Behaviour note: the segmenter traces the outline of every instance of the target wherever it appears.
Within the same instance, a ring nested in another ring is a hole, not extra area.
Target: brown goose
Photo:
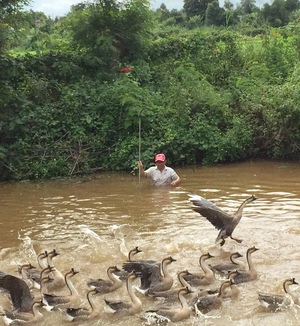
[[[188,284],[184,278],[184,276],[191,274],[188,272],[190,271],[184,270],[182,271],[181,271],[177,274],[179,282],[181,286],[180,288],[171,288],[170,290],[164,291],[158,291],[152,292],[154,291],[148,291],[148,296],[156,298],[160,298],[164,299],[164,302],[167,303],[173,303],[178,297],[178,291],[183,288],[187,288],[191,289],[190,285]]]
[[[295,304],[299,304],[299,299],[297,295],[290,290],[290,286],[293,285],[298,285],[294,278],[288,278],[290,279],[286,279],[283,283],[284,294],[271,294],[258,292],[258,298],[262,306],[271,310],[274,311],[284,308],[294,303]]]
[[[128,254],[128,260],[126,261],[132,261],[134,260],[134,256],[139,253],[143,251],[139,249],[137,245],[136,247],[129,251]],[[119,279],[126,282],[126,280],[129,274],[128,272],[124,270],[120,270],[120,271],[114,273],[118,276],[119,276]]]
[[[209,265],[211,269],[218,273],[222,275],[227,275],[228,273],[228,271],[232,271],[238,269],[238,270],[242,270],[245,269],[244,264],[236,260],[242,256],[239,252],[235,252],[230,255],[230,262],[218,263],[220,264],[213,265]]]
[[[232,300],[237,299],[239,295],[240,291],[237,285],[238,284],[233,283],[231,286],[226,288],[224,292],[223,299],[228,298],[229,298]],[[239,274],[239,271],[235,270],[228,273],[228,279],[232,279],[237,275]]]
[[[78,294],[71,280],[71,276],[72,277],[78,273],[78,271],[76,271],[72,268],[70,271],[65,274],[65,282],[68,288],[70,293],[67,295],[60,296],[60,295],[43,294],[43,301],[46,305],[54,307],[54,306],[59,307],[66,307],[80,301]]]
[[[135,295],[133,287],[133,282],[138,276],[133,272],[131,272],[128,276],[126,283],[128,294],[131,300],[130,302],[126,301],[118,301],[114,300],[104,299],[105,303],[105,312],[110,313],[122,314],[127,315],[132,315],[141,312],[142,308],[142,304],[140,299]]]
[[[129,272],[135,271],[135,273],[138,273],[141,280],[141,285],[139,289],[142,293],[147,294],[148,292],[163,291],[169,290],[173,284],[173,278],[169,272],[167,267],[176,260],[170,256],[163,259],[161,263],[150,263],[141,261],[137,261],[127,262],[123,264],[123,269]]]
[[[28,270],[27,271],[27,279],[30,280],[31,280],[32,286],[37,289],[40,289],[40,276],[41,270],[47,267],[46,261],[47,255],[47,251],[45,251],[37,255],[37,261],[39,265],[39,269],[37,268],[31,268]],[[22,277],[24,280],[23,276],[22,274]]]
[[[53,258],[61,254],[59,253],[54,249],[50,252],[48,252],[47,257],[48,266],[51,266],[51,274],[50,276],[55,280],[50,284],[48,284],[48,290],[50,291],[54,291],[62,289],[66,284],[64,275],[54,266],[53,262]]]
[[[99,306],[97,306],[93,298],[94,295],[98,294],[98,290],[95,288],[96,289],[89,290],[87,293],[87,300],[89,304],[89,308],[69,308],[64,311],[65,316],[67,321],[78,321],[87,319],[91,319],[99,315],[100,314],[100,310]]]
[[[27,323],[40,322],[43,318],[43,314],[37,309],[45,304],[40,300],[38,301],[34,301],[31,307],[31,308],[30,312],[6,312],[2,313],[4,322],[7,325],[21,325]]]
[[[223,211],[213,203],[196,194],[189,194],[190,198],[189,199],[193,206],[191,208],[198,213],[204,217],[214,225],[216,229],[219,229],[220,231],[215,241],[217,244],[220,240],[221,247],[225,243],[225,239],[229,237],[239,243],[243,241],[232,237],[232,233],[240,221],[242,217],[242,213],[245,206],[251,202],[257,199],[254,195],[249,197],[243,202],[235,213],[231,215]]]
[[[251,255],[255,252],[255,251],[260,250],[254,246],[247,250],[246,257],[247,262],[248,266],[248,271],[238,271],[238,273],[237,274],[232,276],[232,278],[236,284],[242,283],[255,280],[257,279],[257,272],[252,261]]]
[[[213,256],[208,253],[200,256],[199,261],[200,266],[203,272],[199,273],[190,273],[189,275],[185,275],[184,278],[189,285],[193,286],[208,285],[212,283],[215,280],[214,273],[208,265],[207,266],[206,260],[207,260],[213,257]]]
[[[49,275],[45,276],[42,276],[41,281],[41,285],[39,293],[35,295],[34,296],[35,301],[40,300],[42,300],[44,294],[47,293],[47,284],[48,284],[54,281]]]
[[[132,261],[134,260],[134,256],[139,253],[143,251],[139,249],[137,245],[135,248],[129,251],[128,256],[128,261]]]
[[[103,294],[115,291],[123,285],[123,283],[115,273],[120,271],[120,269],[116,266],[112,266],[107,269],[107,273],[109,280],[99,279],[90,279],[86,282],[89,287],[93,287],[97,289],[98,293]]]
[[[169,306],[163,307],[158,308],[160,309],[153,310],[149,310],[141,315],[142,318],[147,320],[147,322],[151,324],[154,323],[173,322],[173,323],[181,321],[190,318],[191,309],[188,305],[186,298],[184,296],[192,292],[189,287],[185,287],[177,290],[177,294],[179,302],[180,302],[181,306],[180,308],[170,308]]]
[[[35,287],[33,283],[33,279],[29,276],[30,272],[28,271],[33,270],[38,271],[40,275],[40,271],[36,270],[36,268],[30,263],[27,264],[24,264],[20,266],[19,271],[21,275],[21,277],[27,284],[30,288],[31,288]],[[40,285],[39,286],[40,288]]]
[[[220,287],[218,294],[213,294],[201,297],[196,300],[192,300],[187,304],[193,308],[194,308],[197,315],[204,313],[204,314],[212,310],[219,309],[222,305],[224,295],[225,297],[225,292],[227,288],[231,286],[234,282],[232,279],[223,282]]]

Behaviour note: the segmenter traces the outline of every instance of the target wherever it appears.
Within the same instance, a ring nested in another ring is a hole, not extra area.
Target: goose
[[[129,262],[134,260],[134,256],[139,253],[143,251],[139,249],[137,245],[136,247],[129,251],[128,254],[128,260]],[[123,270],[119,270],[114,273],[119,277],[119,279],[126,282],[126,280],[129,274],[127,271]]]
[[[96,288],[89,290],[87,293],[87,300],[89,304],[89,308],[69,308],[64,311],[65,316],[66,320],[71,321],[77,321],[81,320],[94,318],[100,314],[100,310],[99,308],[94,301],[93,297],[94,295],[99,293],[97,288]]]
[[[251,256],[255,251],[260,250],[254,246],[247,250],[246,257],[247,262],[248,266],[248,271],[238,271],[238,273],[237,274],[232,276],[232,278],[236,284],[242,283],[255,280],[257,279],[257,272],[253,264]]]
[[[35,287],[33,283],[33,279],[31,278],[29,274],[30,274],[29,270],[36,270],[37,272],[36,267],[35,267],[30,263],[21,265],[18,270],[21,275],[21,278],[26,282],[29,287]],[[40,275],[40,270],[39,273]]]
[[[31,307],[31,308],[30,312],[5,312],[1,315],[3,315],[3,320],[6,325],[21,325],[25,323],[29,323],[38,322],[42,320],[43,318],[43,314],[37,309],[45,304],[40,300],[38,301],[34,301]]]
[[[48,284],[54,281],[53,277],[52,279],[49,275],[45,276],[42,276],[41,279],[41,285],[39,294],[35,295],[34,298],[36,300],[42,300],[43,296],[47,291],[47,284]]]
[[[211,223],[220,231],[215,241],[216,243],[220,243],[221,247],[225,244],[225,239],[229,237],[239,243],[243,241],[232,237],[232,234],[242,217],[242,213],[245,206],[258,198],[253,195],[249,197],[239,206],[238,210],[234,214],[230,215],[222,210],[211,202],[198,195],[194,194],[189,194],[190,198],[189,199],[193,206],[191,208],[207,219]]]
[[[223,281],[221,285],[217,294],[212,294],[200,297],[201,298],[194,299],[188,302],[189,306],[193,307],[195,311],[196,315],[198,315],[202,313],[206,313],[212,310],[218,309],[221,307],[223,299],[224,298],[226,289],[231,286],[234,282],[233,279],[229,279],[231,280],[227,280]]]
[[[51,284],[48,285],[48,290],[51,291],[59,290],[63,288],[66,284],[64,275],[54,266],[53,262],[53,258],[61,254],[54,249],[52,251],[47,254],[47,262],[49,267],[50,265],[52,269],[51,273],[54,280]]]
[[[175,288],[165,291],[148,291],[148,296],[155,298],[160,298],[164,299],[164,303],[169,302],[173,303],[178,297],[178,291],[182,288],[189,288],[191,291],[191,286],[188,284],[184,278],[184,276],[185,276],[190,274],[188,270],[182,270],[184,271],[180,271],[177,275],[179,282],[181,286],[180,288]]]
[[[184,296],[192,292],[188,286],[184,288],[180,288],[177,292],[178,299],[181,305],[181,308],[170,308],[169,306],[163,307],[158,308],[160,309],[153,310],[149,310],[142,314],[141,317],[151,324],[154,323],[172,322],[173,323],[181,321],[190,318],[191,309],[188,305],[186,298]]]
[[[46,305],[54,307],[54,306],[59,307],[63,307],[68,306],[73,303],[79,301],[79,297],[77,292],[70,278],[80,272],[74,270],[72,267],[71,270],[65,274],[65,282],[69,290],[69,295],[53,295],[44,293],[43,296],[43,301]]]
[[[109,278],[109,280],[99,279],[89,279],[86,284],[90,287],[96,288],[99,291],[97,292],[103,294],[115,291],[123,285],[123,283],[119,278],[119,277],[115,275],[115,272],[119,272],[121,270],[116,266],[112,266],[107,269],[107,274]]]
[[[129,251],[128,256],[128,261],[132,261],[134,260],[134,256],[139,253],[143,251],[139,249],[137,245],[135,248]]]
[[[236,299],[239,295],[240,291],[236,283],[233,283],[231,286],[226,288],[224,292],[223,299],[228,298],[229,298],[232,300]],[[239,270],[233,270],[235,271],[230,271],[228,274],[228,279],[232,279],[241,272],[237,271]]]
[[[37,261],[40,268],[41,269],[43,269],[47,267],[47,265],[46,261],[45,261],[48,255],[48,253],[49,252],[45,251],[41,253],[37,256]]]
[[[41,270],[47,267],[47,266],[44,261],[47,257],[47,253],[46,251],[41,253],[37,256],[37,261],[39,265],[40,269],[33,267],[31,264],[25,264],[21,266],[20,271],[23,280],[31,287],[38,289],[40,289],[40,276]],[[31,265],[32,267],[29,268],[29,265]],[[21,270],[23,266],[24,270]]]
[[[242,270],[245,268],[242,262],[235,260],[241,257],[243,257],[239,252],[235,252],[230,255],[230,262],[218,263],[220,264],[213,265],[209,265],[211,269],[217,273],[224,275],[227,274],[229,274],[225,272],[232,271],[238,269],[238,270]]]
[[[105,305],[104,309],[106,313],[111,313],[128,315],[132,315],[141,312],[142,308],[142,303],[140,299],[136,296],[133,287],[133,281],[139,276],[135,273],[131,271],[126,280],[126,285],[127,291],[131,300],[130,302],[126,301],[118,301],[114,300],[104,299]]]
[[[32,307],[34,300],[29,287],[24,280],[21,279],[10,274],[7,274],[3,272],[0,272],[0,288],[1,288],[8,292],[13,306],[13,311],[24,312],[28,312],[32,311]]]
[[[177,260],[170,256],[163,259],[161,263],[150,263],[146,262],[138,261],[127,262],[123,264],[123,269],[129,272],[134,271],[139,274],[139,276],[141,279],[141,284],[139,289],[143,294],[147,295],[148,292],[163,291],[169,290],[173,284],[173,278],[169,272],[167,267],[173,262]]]
[[[289,278],[285,280],[284,280],[283,284],[284,294],[270,294],[266,293],[258,292],[258,297],[259,301],[263,307],[267,308],[273,311],[275,311],[281,308],[283,308],[293,303],[298,304],[299,303],[299,299],[297,295],[290,290],[290,286],[293,285],[298,285],[294,278]]]
[[[200,256],[199,261],[200,266],[203,271],[202,273],[190,273],[189,275],[185,275],[184,278],[187,282],[188,283],[192,286],[208,285],[212,283],[215,280],[214,273],[208,265],[207,266],[206,260],[207,260],[213,257],[211,254],[207,253]]]

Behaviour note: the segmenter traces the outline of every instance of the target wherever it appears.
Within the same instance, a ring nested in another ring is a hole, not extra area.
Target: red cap
[[[166,159],[165,155],[163,154],[157,154],[155,157],[155,162],[160,161],[165,161]]]

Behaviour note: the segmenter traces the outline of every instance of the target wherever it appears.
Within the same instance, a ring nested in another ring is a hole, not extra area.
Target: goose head
[[[55,250],[57,249],[53,249],[52,251],[47,254],[53,257],[55,257],[61,254]]]

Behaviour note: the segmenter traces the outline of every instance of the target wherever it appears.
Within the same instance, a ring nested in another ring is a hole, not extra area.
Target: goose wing
[[[139,276],[141,280],[141,284],[140,288],[143,289],[148,289],[149,287],[154,285],[160,282],[162,278],[160,271],[160,263],[152,263],[154,264],[142,262],[144,263],[142,263],[138,261],[130,261],[132,262],[127,262],[123,264],[123,269],[128,272],[132,272],[133,271]]]
[[[96,279],[90,279],[87,281],[87,285],[90,287],[106,287],[112,285],[112,282],[111,281],[100,278]]]
[[[52,306],[63,304],[69,303],[70,301],[69,297],[67,296],[59,296],[48,294],[43,294],[43,301],[44,303],[49,305]]]
[[[258,292],[258,298],[260,302],[262,305],[263,306],[267,308],[274,309],[278,308],[279,306],[284,304],[285,300],[287,301],[286,303],[288,303],[288,302],[287,298],[289,298],[285,295],[277,294],[270,294]]]
[[[8,292],[10,296],[14,309],[21,311],[28,312],[32,310],[33,300],[30,290],[26,282],[19,278],[9,274],[3,273],[5,272],[0,272],[0,288],[2,288]]]
[[[131,302],[127,301],[115,300],[104,299],[105,303],[112,309],[116,311],[116,312],[119,311],[126,309],[130,309],[132,305]]]
[[[211,202],[198,195],[194,194],[189,194],[189,199],[193,206],[191,208],[207,219],[212,224],[216,227],[215,228],[220,230],[230,223],[233,219],[234,218],[223,211],[221,209]]]

